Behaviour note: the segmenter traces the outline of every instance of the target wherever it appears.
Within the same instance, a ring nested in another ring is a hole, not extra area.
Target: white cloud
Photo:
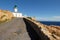
[[[60,16],[53,16],[48,18],[44,17],[36,17],[37,20],[44,21],[60,21]]]
[[[55,18],[60,19],[60,16],[53,16],[53,18]]]
[[[44,21],[48,21],[47,18],[40,17],[36,17],[37,20]]]

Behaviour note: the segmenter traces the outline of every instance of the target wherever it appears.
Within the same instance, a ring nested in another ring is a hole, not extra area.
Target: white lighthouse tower
[[[23,17],[21,12],[20,14],[18,11],[17,5],[16,4],[14,7],[14,12],[13,13],[14,17]]]
[[[17,6],[15,4],[14,8],[14,12],[18,12]]]

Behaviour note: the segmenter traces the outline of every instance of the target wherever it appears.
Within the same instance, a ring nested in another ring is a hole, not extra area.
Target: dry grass
[[[0,23],[3,23],[12,19],[13,18],[13,14],[9,11],[5,10],[0,10]]]
[[[47,29],[48,29],[50,33],[54,34],[60,37],[60,27],[58,26],[48,26]]]

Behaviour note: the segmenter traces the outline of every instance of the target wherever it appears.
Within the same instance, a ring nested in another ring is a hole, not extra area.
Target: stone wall
[[[37,33],[38,36],[39,34],[40,40],[51,40],[41,31],[41,27],[37,27],[39,26],[37,25],[32,21],[25,18],[24,17],[24,21],[29,23],[32,27]],[[29,25],[29,27],[30,27],[30,26]]]
[[[38,34],[42,40],[60,40],[60,27],[58,26],[51,26],[53,25],[48,26],[36,21],[32,20],[28,18],[24,18],[24,20],[31,24],[33,28]]]

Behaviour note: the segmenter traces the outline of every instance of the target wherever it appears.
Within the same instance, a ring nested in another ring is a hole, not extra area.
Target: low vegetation
[[[6,10],[0,10],[0,23],[3,23],[8,21],[12,19],[13,18],[13,14],[10,12]]]
[[[35,17],[26,17],[28,18],[35,21],[36,20]]]

